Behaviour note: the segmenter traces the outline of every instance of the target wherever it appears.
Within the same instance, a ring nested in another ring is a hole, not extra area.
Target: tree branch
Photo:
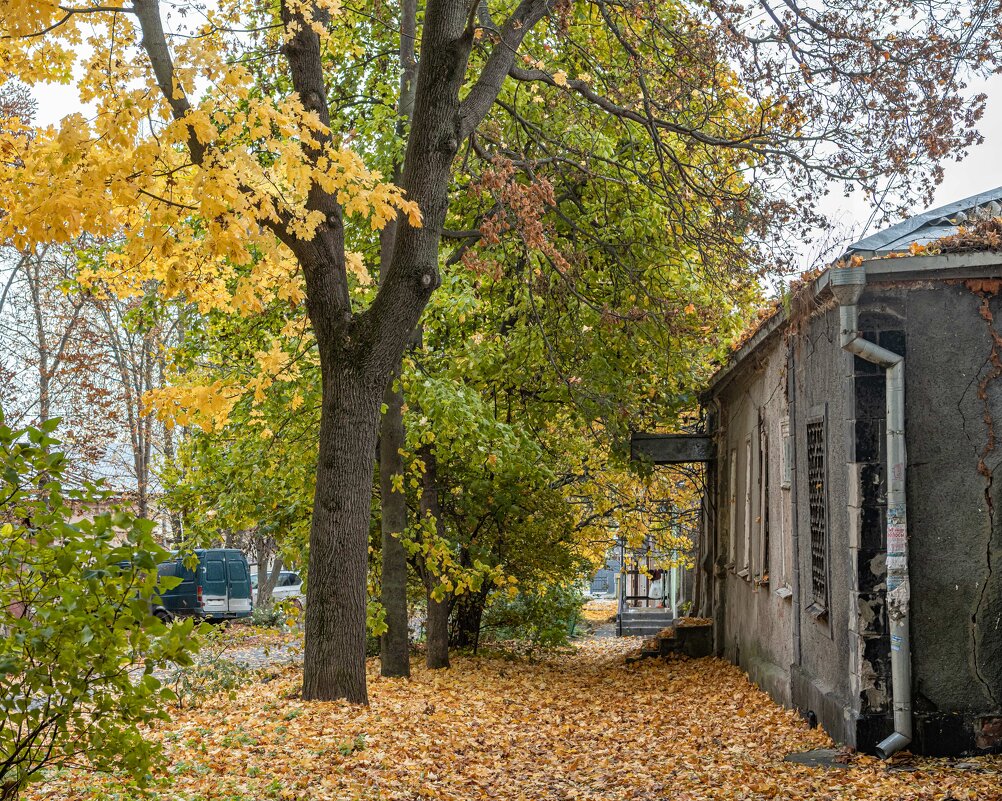
[[[494,47],[477,81],[461,105],[460,140],[469,137],[489,111],[514,63],[518,48],[526,35],[549,11],[551,0],[521,0],[520,4],[502,26],[498,34],[499,41]],[[478,1],[474,7],[478,9],[482,6]]]

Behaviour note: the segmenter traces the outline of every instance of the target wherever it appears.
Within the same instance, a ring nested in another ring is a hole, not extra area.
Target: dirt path
[[[496,799],[620,801],[692,801],[706,799],[1002,799],[1002,758],[956,762],[902,759],[890,766],[866,757],[854,757],[847,767],[815,768],[783,761],[787,753],[831,745],[822,731],[811,731],[792,713],[776,706],[735,668],[718,660],[624,663],[625,651],[634,642],[593,638],[564,653],[537,662],[487,658],[457,658],[451,671],[429,672],[416,663],[412,680],[380,679],[376,661],[370,663],[371,706],[363,709],[338,703],[308,704],[297,699],[301,670],[291,665],[242,690],[234,700],[218,696],[199,710],[185,711],[156,732],[172,764],[152,796],[156,801],[347,800],[395,801]],[[29,793],[28,799],[94,799],[139,797],[108,778],[79,781],[72,776]]]

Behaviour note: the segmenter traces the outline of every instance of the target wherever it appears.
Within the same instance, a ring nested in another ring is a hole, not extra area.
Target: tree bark
[[[319,457],[310,540],[306,610],[303,695],[305,699],[326,700],[345,699],[354,703],[367,704],[366,673],[366,580],[368,568],[368,543],[372,481],[378,427],[382,382],[377,384],[353,367],[348,354],[320,346],[323,384]]]
[[[465,594],[458,599],[456,605],[454,646],[462,648],[473,648],[474,652],[478,649],[480,632],[482,627],[482,621],[485,605],[486,595],[481,592]]]
[[[440,601],[435,600],[429,589],[427,604],[426,639],[426,664],[429,669],[441,669],[450,667],[449,650],[449,609],[450,605],[447,599]]]
[[[386,411],[381,418],[380,439],[380,466],[382,558],[381,601],[385,611],[387,630],[381,637],[381,675],[388,677],[405,677],[410,675],[410,650],[407,599],[407,556],[401,540],[407,524],[407,501],[404,491],[394,491],[393,476],[403,476],[404,468],[400,451],[405,441],[403,414],[404,395],[396,383],[403,369],[398,362],[384,393]],[[416,0],[401,0],[399,53],[401,73],[399,92],[397,133],[403,135],[405,121],[409,122],[412,116],[417,66],[415,51],[416,21]],[[387,276],[391,264],[398,223],[396,219],[383,229],[380,240],[381,251],[380,278]],[[395,183],[401,178],[399,163],[394,170],[391,180]]]
[[[431,669],[449,668],[450,664],[449,659],[449,631],[448,627],[451,602],[447,596],[438,601],[434,596],[434,591],[441,583],[441,577],[424,563],[421,572],[427,595],[426,648],[426,666]],[[425,470],[422,480],[422,492],[420,502],[420,510],[423,518],[433,518],[437,535],[443,536],[444,528],[438,494],[436,460],[431,446],[425,446],[420,453],[425,464]]]
[[[387,408],[381,419],[380,444],[380,467],[382,558],[381,601],[385,611],[387,630],[381,637],[381,675],[388,677],[404,677],[410,675],[409,634],[407,600],[407,556],[401,539],[407,523],[407,510],[406,495],[402,488],[394,489],[394,476],[403,476],[404,468],[400,450],[404,445],[403,396],[392,378],[383,397]]]

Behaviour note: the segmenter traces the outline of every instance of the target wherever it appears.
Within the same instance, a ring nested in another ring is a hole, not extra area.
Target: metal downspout
[[[911,659],[909,629],[909,598],[910,592],[907,547],[905,424],[904,358],[863,338],[858,331],[857,304],[866,282],[865,268],[861,267],[832,268],[830,272],[831,289],[840,305],[841,345],[843,349],[886,369],[887,512],[886,519],[887,606],[890,629],[893,713],[895,731],[876,747],[877,756],[886,759],[909,744],[913,735],[911,701]]]

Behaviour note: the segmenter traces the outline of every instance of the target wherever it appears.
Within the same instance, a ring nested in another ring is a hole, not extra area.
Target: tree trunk
[[[449,632],[448,627],[451,602],[446,596],[440,602],[433,597],[433,592],[441,583],[441,577],[424,564],[421,572],[427,593],[426,650],[426,664],[429,669],[449,668]],[[423,518],[431,517],[434,521],[437,534],[442,537],[444,531],[437,484],[437,462],[430,444],[421,448],[421,457],[425,464],[425,469],[422,479],[422,492],[420,502],[420,510]]]
[[[402,488],[394,490],[393,481],[395,476],[403,476],[403,460],[400,451],[404,443],[404,432],[402,408],[403,400],[402,392],[395,388],[392,379],[383,398],[388,410],[382,416],[380,438],[380,475],[382,538],[382,563],[381,600],[386,616],[387,631],[381,636],[381,675],[388,677],[410,676],[408,612],[407,607],[407,556],[400,538],[406,528],[407,520],[406,495]]]
[[[275,555],[271,571],[268,570],[267,562],[272,550],[266,543],[265,538],[259,534],[255,536],[258,583],[256,606],[263,607],[270,603],[273,591],[278,581],[283,565],[281,557]]]
[[[450,668],[449,651],[449,609],[450,605],[448,599],[437,601],[433,598],[430,588],[427,597],[426,650],[426,664],[429,669]]]
[[[467,593],[459,598],[456,605],[454,646],[462,648],[473,648],[475,653],[479,645],[479,638],[485,605],[485,595],[480,592],[475,593]]]
[[[383,381],[376,383],[354,366],[348,354],[320,343],[323,377],[323,394],[315,495],[311,528],[306,609],[303,696],[306,700],[344,700],[367,705],[366,674],[366,583],[368,567],[368,539],[371,510],[372,482]]]
[[[393,490],[393,476],[403,474],[403,460],[400,452],[405,440],[403,417],[403,393],[393,387],[402,372],[399,361],[383,396],[387,409],[381,418],[380,441],[380,469],[382,540],[381,602],[385,610],[387,629],[381,639],[381,675],[388,677],[410,676],[408,612],[407,607],[407,555],[400,539],[407,525],[407,506],[405,492]],[[409,122],[413,108],[414,89],[417,67],[415,56],[416,0],[402,0],[401,7],[399,56],[401,73],[398,107],[398,134],[403,134],[403,119]],[[383,229],[380,240],[381,250],[380,276],[385,277],[390,267],[398,223],[395,219]],[[392,177],[393,182],[399,181],[399,163]]]

